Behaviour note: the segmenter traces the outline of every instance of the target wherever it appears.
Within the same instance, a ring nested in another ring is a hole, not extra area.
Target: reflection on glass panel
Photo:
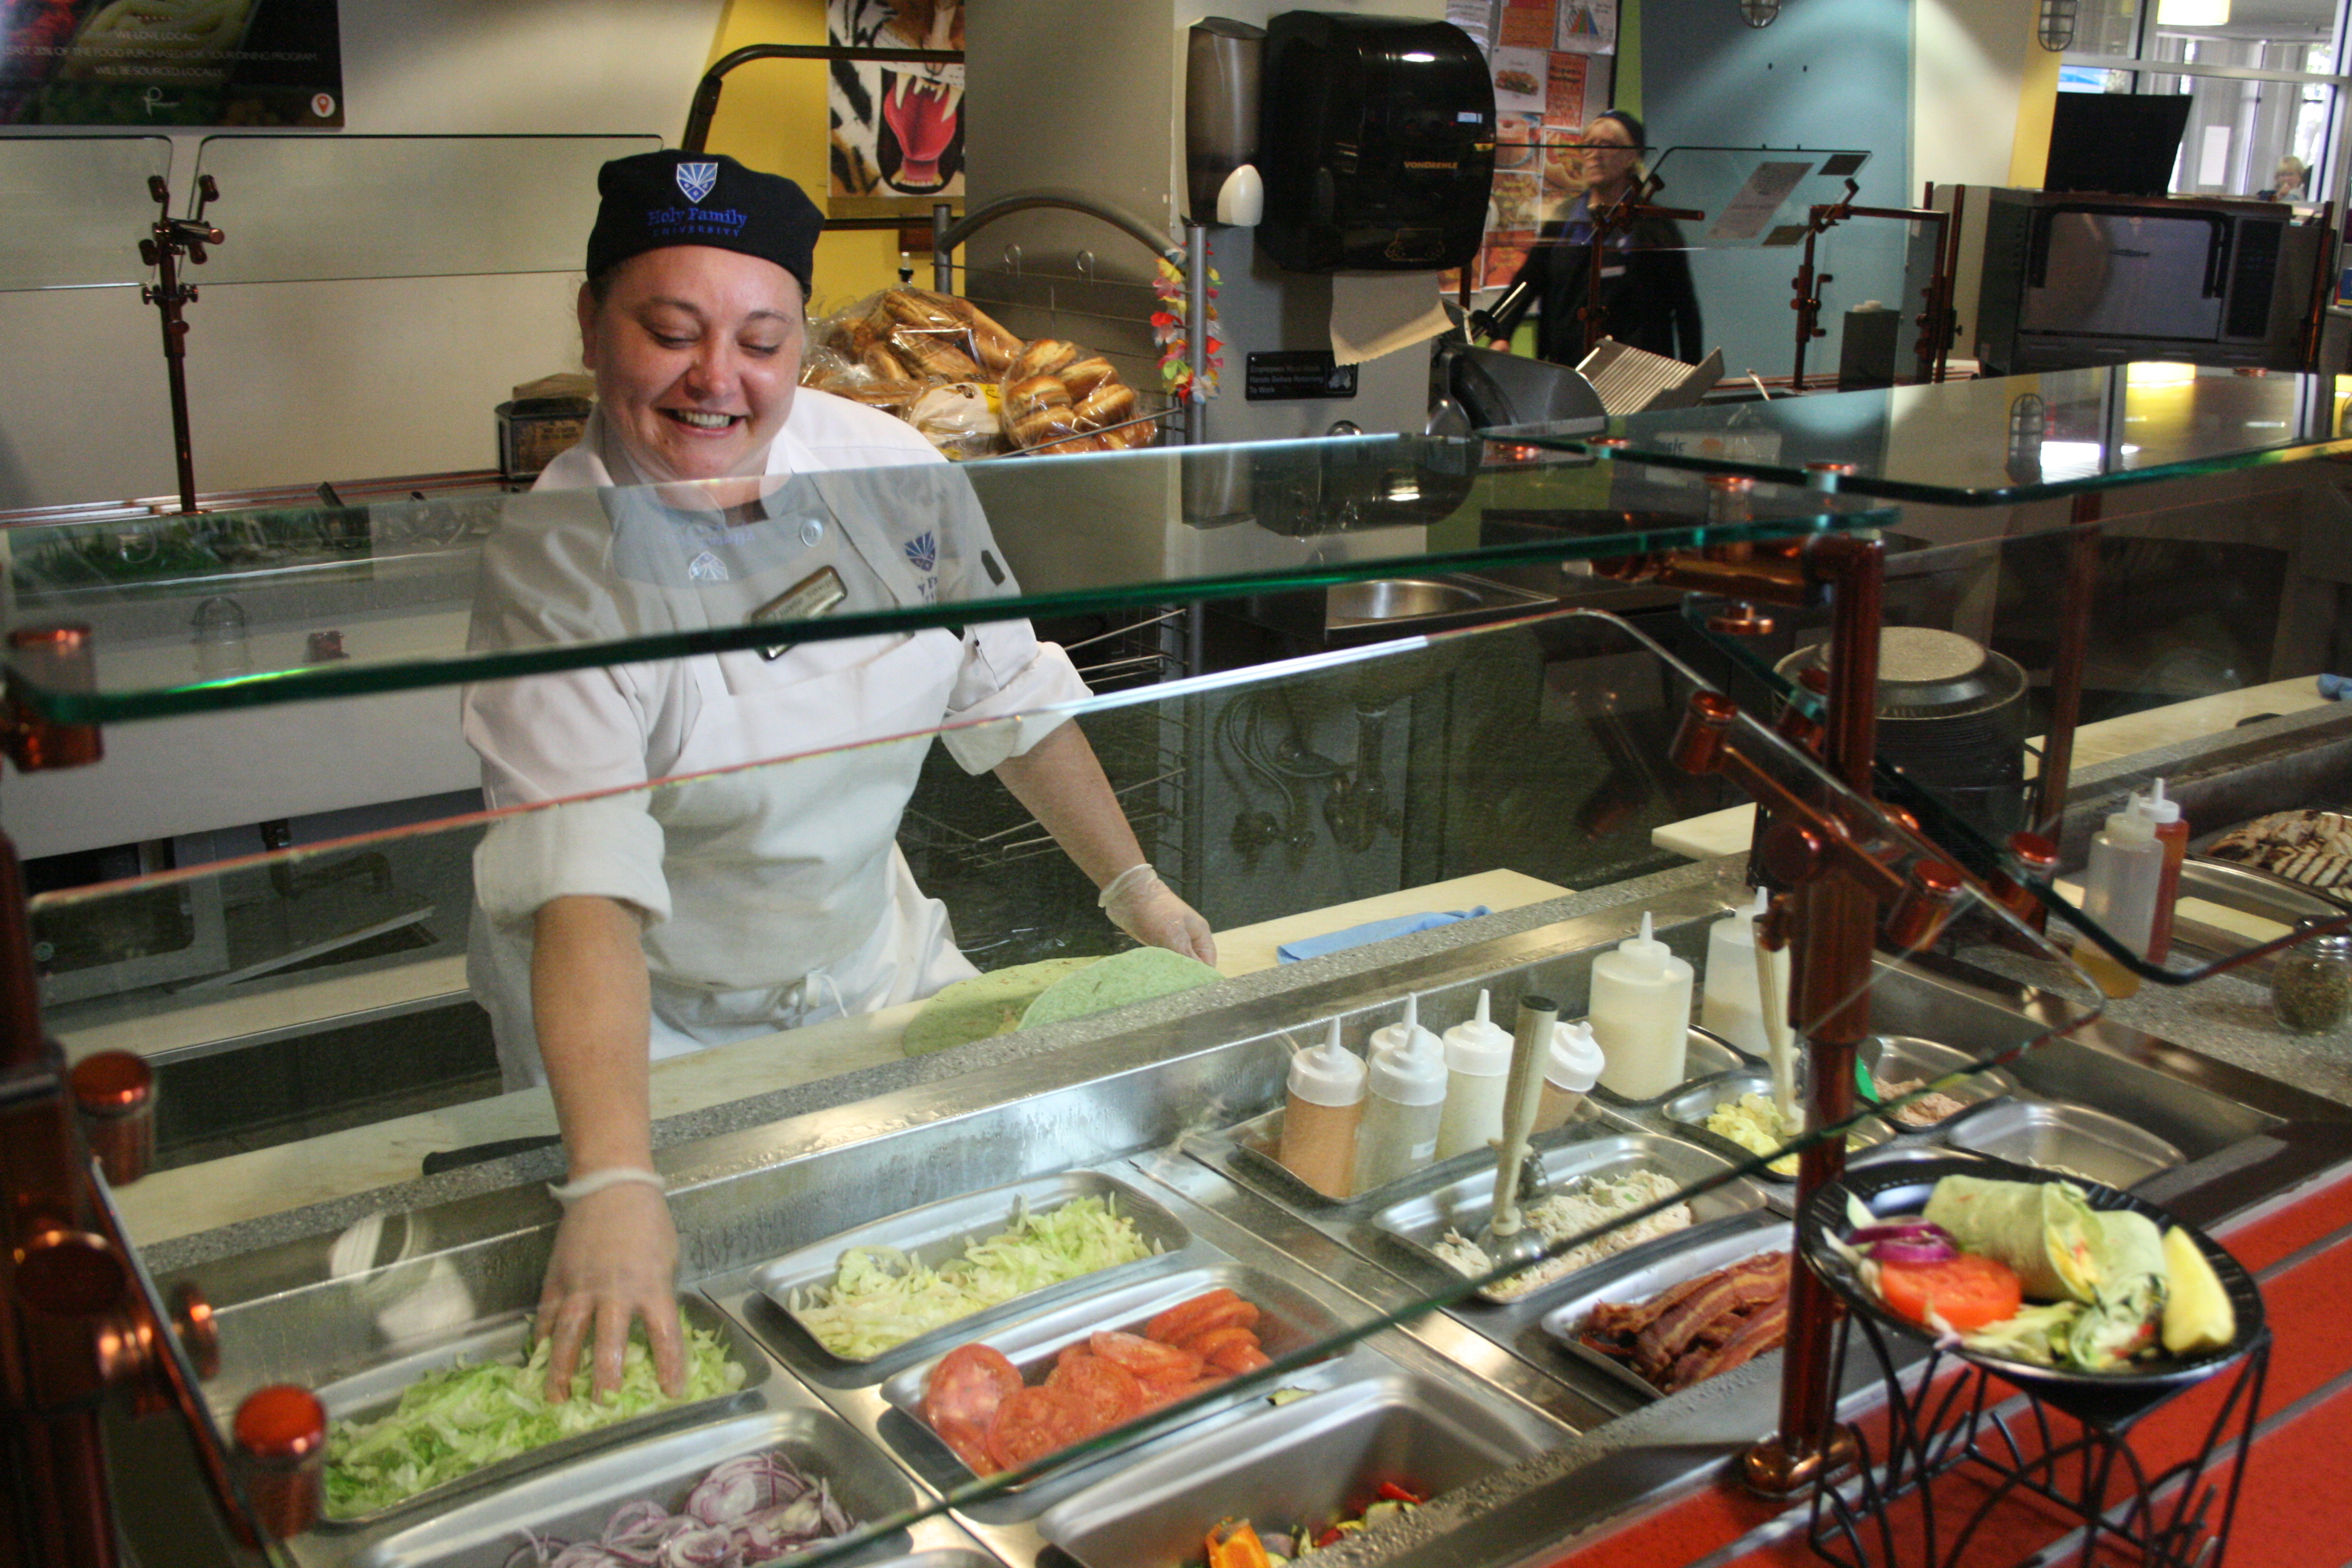
[[[11,230],[7,246],[0,250],[0,290],[134,285],[148,274],[138,251],[159,211],[147,181],[170,173],[172,147],[167,137],[12,137],[0,141],[0,205],[8,213]]]
[[[2137,52],[2143,0],[2088,0],[2077,9],[2074,33],[2070,53],[2129,57]],[[2078,68],[2069,66],[2062,68],[2061,90],[2066,90]]]
[[[1534,432],[1521,438],[1578,449],[1612,436],[1626,439],[1622,455],[1655,464],[1798,481],[1810,463],[1852,464],[1843,486],[1874,494],[1969,504],[2058,495],[2137,479],[2326,455],[2340,437],[2337,378],[2286,375],[2246,376],[2211,366],[2145,363],[1733,406],[1644,413],[1612,421],[1607,433]]]
[[[2187,93],[2193,104],[2170,186],[2174,194],[2238,196],[2305,204],[2318,200],[2316,171],[2325,169],[2325,137],[2333,89],[2322,84],[2147,73],[2145,90],[2157,93]],[[2209,45],[2192,45],[2192,54],[2177,48],[2164,58],[2200,58],[2213,51]],[[2297,47],[2285,68],[2305,69],[2307,51]],[[2231,53],[2263,53],[2247,47]]]
[[[433,685],[697,649],[743,649],[962,623],[970,602],[989,602],[992,614],[1129,611],[1276,584],[1455,574],[1637,552],[1710,528],[1717,538],[1767,538],[1874,522],[1871,505],[1800,489],[1755,491],[1739,519],[1710,520],[1704,486],[1685,476],[1549,459],[1485,466],[1479,441],[1369,437],[772,477],[751,496],[714,485],[522,494],[62,525],[17,531],[6,581],[12,624],[69,621],[94,626],[95,664],[84,689],[28,670],[62,716],[108,720]],[[1402,630],[1455,624],[1462,614],[1544,605],[1551,592],[1442,582],[1412,605],[1392,598],[1342,617]]]
[[[652,136],[208,136],[198,148],[196,171],[216,177],[223,196],[211,215],[230,237],[207,267],[205,281],[225,283],[580,270],[583,240],[595,216],[597,171],[608,160],[659,148]]]

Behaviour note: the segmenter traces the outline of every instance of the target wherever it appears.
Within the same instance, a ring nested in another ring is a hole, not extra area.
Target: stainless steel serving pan
[[[1231,1167],[1247,1182],[1303,1209],[1358,1212],[1384,1205],[1434,1179],[1453,1180],[1483,1169],[1491,1182],[1495,1158],[1491,1149],[1474,1150],[1425,1166],[1346,1199],[1333,1199],[1300,1180],[1277,1159],[1286,1111],[1278,1109],[1234,1127],[1224,1135],[1232,1149]],[[1538,1149],[1591,1135],[1596,1106],[1590,1099],[1566,1124],[1532,1135],[1531,1145]]]
[[[2013,1098],[1985,1104],[1952,1120],[1946,1137],[1954,1147],[2043,1169],[2074,1173],[2122,1190],[2184,1163],[2183,1152],[2163,1139],[2117,1117],[2078,1105]]]
[[[1206,1530],[1227,1516],[1318,1526],[1377,1501],[1377,1485],[1390,1480],[1427,1497],[1455,1489],[1539,1453],[1559,1437],[1500,1401],[1483,1399],[1413,1373],[1395,1372],[1346,1384],[1186,1443],[1069,1498],[1039,1519],[1038,1534],[1089,1568],[1172,1568],[1200,1562]]]
[[[1261,1310],[1256,1330],[1267,1356],[1276,1358],[1307,1348],[1347,1327],[1340,1315],[1284,1279],[1234,1263],[1222,1263],[1129,1283],[1077,1299],[974,1338],[1005,1354],[1033,1384],[1040,1381],[1064,1346],[1083,1342],[1097,1329],[1139,1331],[1156,1313],[1220,1287],[1229,1288]],[[879,1392],[892,1409],[877,1426],[901,1459],[943,1491],[970,1482],[972,1472],[931,1431],[921,1415],[922,1396],[940,1357],[934,1356],[889,1378]],[[1272,1386],[1253,1386],[1230,1397],[1140,1427],[1187,1426],[1272,1394]],[[1319,1365],[1285,1378],[1285,1386],[1328,1387],[1332,1374]]]
[[[1738,1163],[1755,1159],[1755,1152],[1704,1127],[1705,1120],[1717,1107],[1752,1092],[1770,1098],[1773,1087],[1769,1074],[1751,1072],[1727,1074],[1682,1090],[1660,1103],[1659,1111],[1684,1137]],[[1895,1133],[1886,1124],[1874,1117],[1864,1120],[1846,1136],[1849,1152],[1864,1150],[1891,1140]],[[1759,1173],[1775,1184],[1793,1184],[1795,1170],[1776,1171],[1767,1166]]]
[[[352,1560],[361,1568],[502,1568],[528,1532],[569,1542],[598,1540],[609,1516],[624,1503],[648,1498],[676,1513],[699,1479],[732,1458],[775,1450],[812,1480],[824,1480],[841,1507],[861,1525],[907,1510],[918,1501],[915,1489],[898,1471],[835,1415],[811,1407],[759,1412],[710,1426],[649,1436],[620,1445],[554,1473],[541,1474],[385,1537]],[[860,1564],[905,1556],[910,1542],[903,1530],[880,1539],[854,1557]]]
[[[1664,1396],[1626,1363],[1585,1347],[1580,1337],[1584,1320],[1602,1302],[1636,1306],[1672,1287],[1769,1250],[1794,1251],[1793,1225],[1786,1221],[1769,1223],[1755,1219],[1726,1222],[1702,1240],[1644,1258],[1613,1259],[1589,1273],[1570,1297],[1545,1313],[1539,1326],[1569,1355],[1598,1370],[1632,1393],[1650,1401]]]
[[[1018,1205],[1044,1213],[1087,1196],[1105,1199],[1134,1223],[1142,1239],[1160,1255],[1180,1252],[1192,1242],[1191,1233],[1168,1209],[1133,1186],[1099,1173],[1080,1171],[1046,1175],[932,1204],[853,1229],[757,1267],[752,1282],[803,1331],[809,1352],[825,1365],[880,1368],[905,1364],[959,1340],[973,1338],[980,1329],[1013,1310],[1096,1289],[1138,1263],[1114,1268],[1035,1291],[924,1332],[869,1358],[843,1357],[826,1349],[795,1308],[795,1293],[834,1280],[843,1254],[856,1247],[893,1247],[932,1268],[961,1255],[968,1245],[1007,1229]]]
[[[1875,1084],[1913,1079],[1936,1080],[1964,1072],[1968,1075],[1954,1083],[1941,1085],[1941,1091],[1962,1102],[1964,1108],[2015,1092],[2019,1087],[2014,1077],[2003,1068],[1989,1068],[1973,1070],[1974,1058],[1956,1048],[1911,1036],[1878,1035],[1864,1040],[1859,1053]],[[1959,1111],[1932,1122],[1912,1124],[1893,1112],[1881,1112],[1881,1118],[1898,1134],[1924,1134],[1946,1124]]]
[[[370,1514],[325,1516],[321,1524],[330,1529],[361,1529],[429,1509],[446,1509],[451,1500],[508,1485],[523,1477],[671,1428],[707,1423],[760,1404],[759,1385],[770,1375],[771,1363],[751,1336],[707,1302],[683,1296],[678,1303],[687,1328],[716,1331],[730,1357],[746,1372],[742,1387],[728,1394],[644,1414],[600,1429],[566,1437],[424,1490]],[[318,1387],[316,1392],[331,1421],[370,1422],[392,1412],[405,1390],[425,1374],[461,1363],[520,1362],[529,1341],[532,1313],[513,1314],[405,1352]]]
[[[1556,1194],[1573,1184],[1598,1178],[1622,1177],[1642,1168],[1658,1171],[1681,1187],[1729,1171],[1732,1163],[1689,1142],[1652,1132],[1613,1132],[1541,1152],[1538,1159],[1547,1186]],[[1391,1205],[1373,1216],[1374,1227],[1435,1279],[1459,1280],[1464,1277],[1433,1249],[1450,1229],[1473,1237],[1486,1226],[1492,1211],[1494,1175],[1466,1176],[1426,1194]],[[1766,1189],[1744,1176],[1689,1200],[1694,1226],[1764,1208]],[[1634,1257],[1677,1244],[1681,1232],[1630,1247],[1618,1256]],[[1561,1289],[1571,1274],[1540,1288],[1536,1295]],[[1481,1290],[1480,1299],[1500,1304],[1507,1300]]]

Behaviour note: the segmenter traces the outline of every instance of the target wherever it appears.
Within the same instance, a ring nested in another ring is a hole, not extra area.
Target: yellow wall
[[[709,150],[730,155],[749,166],[784,175],[803,185],[822,206],[829,181],[826,66],[817,61],[768,60],[742,65],[729,75],[709,140]],[[898,282],[899,257],[894,230],[831,232],[823,237],[815,254],[813,311],[818,313]],[[826,41],[824,0],[728,0],[710,57],[712,62],[739,47],[758,43],[821,45]]]
[[[2045,177],[2048,143],[2053,117],[2061,56],[2042,49],[2038,44],[2039,16],[2028,6],[2023,25],[2035,35],[2037,40],[2025,53],[2010,178],[2011,186],[2040,189]]]

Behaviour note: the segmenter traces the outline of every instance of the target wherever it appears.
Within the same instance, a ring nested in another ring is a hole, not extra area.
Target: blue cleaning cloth
[[[1298,962],[1402,935],[1432,929],[1491,912],[1484,905],[1462,911],[1416,913],[1389,918],[1317,936],[1297,939],[1280,945],[1276,951],[1279,963]]]
[[[2322,697],[2333,700],[2343,700],[2352,694],[2352,678],[2338,674],[2322,673],[2316,679],[2317,690]]]

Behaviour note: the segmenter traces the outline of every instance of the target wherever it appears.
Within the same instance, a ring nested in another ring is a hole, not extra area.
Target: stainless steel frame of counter
[[[1278,971],[1160,1003],[873,1070],[728,1110],[737,1125],[687,1142],[670,1127],[660,1162],[672,1181],[687,1279],[731,1312],[748,1313],[742,1271],[846,1228],[920,1204],[1053,1171],[1113,1167],[1181,1203],[1190,1226],[1251,1267],[1286,1271],[1345,1319],[1407,1308],[1420,1292],[1405,1273],[1179,1148],[1188,1132],[1237,1121],[1278,1101],[1286,1053],[1280,1031],[1338,1013],[1359,1036],[1408,988],[1438,994],[1485,983],[1506,1003],[1537,984],[1576,1010],[1592,953],[1624,935],[1648,907],[1681,945],[1703,942],[1703,922],[1736,897],[1739,866],[1727,859]],[[1392,1562],[1512,1563],[1702,1477],[1773,1424],[1778,1355],[1627,1415],[1622,1392],[1566,1356],[1529,1353],[1441,1312],[1374,1337],[1390,1357],[1559,1428],[1558,1447],[1356,1543],[1352,1551]],[[545,1174],[540,1155],[371,1194],[397,1262],[336,1278],[333,1228],[358,1217],[311,1210],[266,1242],[251,1230],[190,1238],[169,1266],[200,1278],[219,1310],[225,1368],[212,1393],[222,1408],[265,1380],[319,1382],[383,1353],[403,1300],[462,1291],[466,1310],[483,1316],[534,1301],[556,1211],[528,1180]],[[2352,1113],[2342,1105],[2145,1036],[2101,1026],[2052,1049],[2048,1070],[2070,1080],[2125,1085],[2138,1103],[2205,1134],[2153,1194],[2209,1226],[2352,1157]],[[2009,1016],[2016,1038],[2031,1037],[2050,999],[1997,982],[1983,990],[1931,963],[1888,1004],[1886,1026],[1916,1033],[1922,1018]],[[805,1375],[788,1383],[875,1432],[872,1389],[835,1390]],[[1035,1544],[1021,1520],[957,1521],[1017,1558]]]

